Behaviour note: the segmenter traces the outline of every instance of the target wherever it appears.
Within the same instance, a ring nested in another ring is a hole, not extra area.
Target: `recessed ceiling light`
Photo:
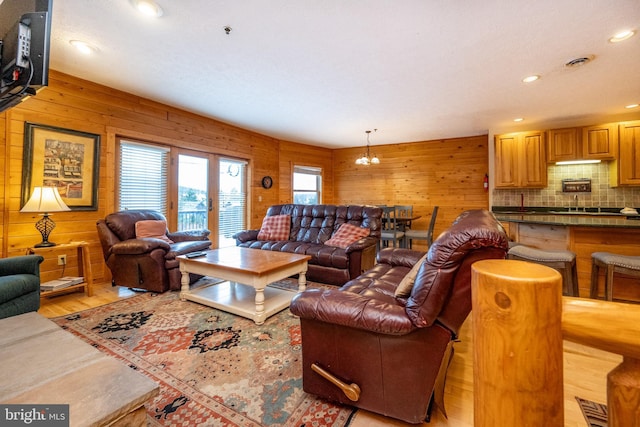
[[[619,32],[610,38],[609,37],[609,42],[614,43],[620,42],[628,39],[635,35],[635,30],[627,30]]]
[[[515,122],[521,122],[525,119],[521,118],[516,118],[512,120]]]
[[[626,106],[624,107],[628,109],[636,108],[640,106],[640,104],[636,103],[632,104],[630,104]]]
[[[535,81],[539,79],[541,77],[538,75],[531,75],[522,79],[522,82],[526,83],[530,83]]]
[[[155,17],[159,17],[163,15],[163,9],[153,0],[130,0],[132,5],[140,12],[146,16]]]
[[[98,50],[95,47],[91,45],[86,42],[79,40],[70,40],[69,43],[76,48],[79,52],[83,54],[88,55]]]

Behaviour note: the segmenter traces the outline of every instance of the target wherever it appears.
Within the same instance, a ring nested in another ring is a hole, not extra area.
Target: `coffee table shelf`
[[[275,252],[235,247],[205,251],[205,256],[197,258],[178,257],[182,276],[180,299],[196,302],[254,320],[255,324],[262,324],[270,316],[288,307],[295,292],[267,286],[267,285],[294,275],[298,273],[298,292],[305,291],[306,285],[307,261],[311,258],[305,255]],[[223,282],[205,285],[192,289],[189,283],[189,273],[223,279]]]

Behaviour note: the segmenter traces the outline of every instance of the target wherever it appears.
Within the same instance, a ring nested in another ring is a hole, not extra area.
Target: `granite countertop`
[[[640,228],[640,215],[624,215],[620,213],[621,208],[585,208],[578,211],[572,210],[570,211],[566,208],[548,208],[524,207],[522,211],[518,208],[510,207],[495,207],[492,209],[498,220],[508,222],[572,226],[597,227],[636,228]]]

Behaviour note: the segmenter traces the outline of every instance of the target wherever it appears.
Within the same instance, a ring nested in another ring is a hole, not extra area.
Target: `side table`
[[[78,269],[79,275],[84,277],[84,282],[53,291],[41,291],[41,297],[50,296],[66,292],[75,289],[84,288],[87,297],[92,295],[91,285],[93,281],[90,256],[88,243],[83,241],[78,242],[72,242],[49,247],[39,247],[41,248],[32,247],[27,249],[27,254],[37,254],[42,256],[46,259],[48,255],[62,250],[75,249],[77,250],[78,263]]]

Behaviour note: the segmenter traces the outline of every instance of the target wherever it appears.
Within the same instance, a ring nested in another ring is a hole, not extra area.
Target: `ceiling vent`
[[[589,56],[579,57],[571,60],[567,62],[564,66],[567,68],[575,68],[580,67],[587,64],[589,62],[594,59],[594,58],[593,54]]]

